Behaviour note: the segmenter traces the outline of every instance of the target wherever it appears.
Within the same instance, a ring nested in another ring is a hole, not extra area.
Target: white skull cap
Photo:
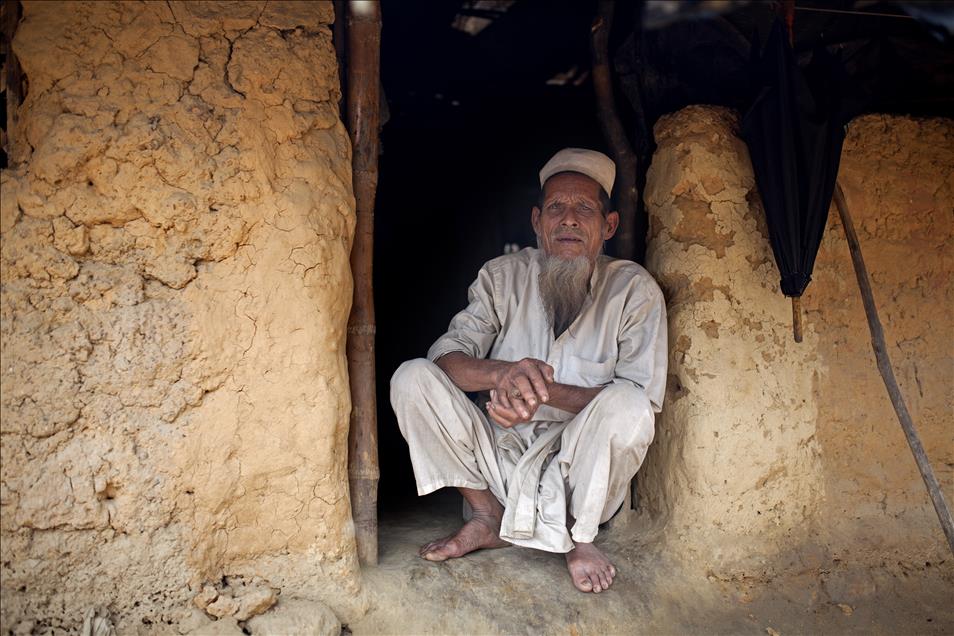
[[[611,196],[616,174],[616,165],[607,155],[593,150],[577,148],[565,148],[556,153],[545,165],[539,173],[541,189],[548,178],[560,172],[570,171],[583,174],[593,179],[600,184],[607,194]]]

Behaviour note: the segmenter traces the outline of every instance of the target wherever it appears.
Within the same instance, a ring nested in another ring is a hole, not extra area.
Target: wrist
[[[494,364],[491,370],[490,379],[495,389],[501,385],[503,377],[511,363],[504,361],[494,361]]]

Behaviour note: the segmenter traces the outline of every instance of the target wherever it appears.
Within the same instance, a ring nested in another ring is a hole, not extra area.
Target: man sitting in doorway
[[[465,498],[470,517],[456,533],[421,547],[420,556],[433,562],[459,557],[478,549],[516,545],[565,554],[573,584],[583,592],[599,592],[610,587],[617,570],[593,543],[599,526],[617,512],[654,436],[654,416],[663,402],[667,364],[667,337],[664,298],[652,277],[639,264],[602,255],[603,245],[616,231],[620,215],[610,209],[610,196],[615,178],[615,162],[596,151],[568,148],[557,153],[540,171],[541,195],[530,216],[539,249],[529,248],[488,261],[469,290],[469,305],[452,319],[447,333],[432,345],[427,358],[404,362],[391,379],[391,401],[410,451],[419,495],[455,486]],[[481,409],[464,392],[481,392]]]

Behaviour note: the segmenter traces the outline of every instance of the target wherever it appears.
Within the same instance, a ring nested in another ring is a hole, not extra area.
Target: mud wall
[[[14,140],[19,152],[2,176],[2,399],[2,629],[29,620],[37,627],[78,628],[87,607],[100,606],[121,629],[152,625],[161,631],[182,620],[207,583],[254,588],[257,595],[326,600],[346,616],[360,601],[346,478],[347,414],[350,407],[343,339],[352,290],[348,258],[354,222],[349,140],[339,118],[337,70],[329,26],[334,17],[330,2],[26,2],[13,46],[30,84]],[[216,594],[207,587],[198,603],[208,605]]]
[[[665,408],[657,421],[657,437],[639,481],[644,506],[653,514],[667,516],[666,537],[675,540],[686,557],[705,570],[731,567],[749,570],[763,566],[767,553],[756,546],[780,546],[796,542],[813,519],[823,490],[818,448],[814,436],[817,411],[811,397],[818,381],[815,332],[808,328],[802,347],[791,346],[790,302],[777,293],[777,275],[760,210],[746,147],[737,136],[734,113],[722,108],[690,107],[662,119],[655,128],[657,149],[649,172],[645,197],[651,215],[648,264],[666,294],[670,334],[670,365]]]
[[[845,143],[840,177],[868,267],[895,373],[911,414],[949,504],[954,506],[954,120],[869,115],[852,121]],[[829,369],[829,380],[819,391],[816,438],[822,450],[826,495],[821,512],[827,542],[842,560],[914,564],[920,567],[950,558],[943,534],[874,362],[866,320],[839,217],[833,207],[815,270],[814,281],[806,298],[806,316],[819,334],[818,355]]]
[[[833,211],[804,308],[804,343],[792,342],[790,301],[782,296],[747,149],[738,136],[738,116],[725,108],[692,106],[661,119],[655,129],[657,148],[644,195],[651,218],[648,263],[667,296],[671,347],[666,406],[657,422],[658,434],[639,480],[644,519],[665,525],[662,536],[695,567],[726,577],[770,576],[775,572],[816,568],[848,558],[861,564],[918,563],[944,558],[945,543],[874,364],[867,328],[843,233]],[[871,270],[891,353],[926,447],[948,493],[952,492],[954,453],[950,425],[954,379],[951,236],[954,207],[952,121],[878,117],[855,120],[844,150],[842,178]]]

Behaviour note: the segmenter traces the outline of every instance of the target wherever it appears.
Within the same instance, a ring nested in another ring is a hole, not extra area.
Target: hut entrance
[[[389,378],[403,361],[425,356],[431,343],[445,331],[451,316],[465,306],[467,289],[482,264],[515,245],[522,247],[536,244],[528,217],[538,192],[537,173],[548,157],[564,146],[605,147],[596,118],[592,85],[576,70],[589,68],[588,27],[593,8],[586,3],[560,3],[546,8],[518,2],[499,12],[467,11],[457,3],[435,2],[425,10],[397,2],[382,3],[382,78],[388,111],[381,137],[380,173],[375,213],[374,287],[377,329],[376,358],[380,470],[379,507],[382,540],[395,516],[411,509],[432,518],[437,507],[459,516],[461,497],[455,493],[439,493],[418,500],[408,453],[389,402]]]

